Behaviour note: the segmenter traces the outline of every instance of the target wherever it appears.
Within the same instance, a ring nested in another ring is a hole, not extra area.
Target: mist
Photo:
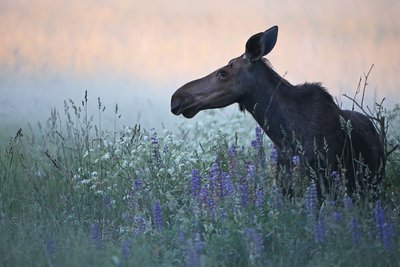
[[[351,103],[341,94],[353,95],[360,80],[374,63],[373,69],[369,78],[365,102],[371,106],[376,101],[386,98],[385,103],[389,109],[400,102],[398,75],[400,71],[400,23],[398,19],[400,3],[393,1],[321,1],[249,1],[203,1],[196,3],[181,0],[165,3],[161,1],[76,1],[58,1],[40,0],[35,2],[17,1],[1,1],[0,7],[0,117],[2,124],[16,128],[27,124],[47,120],[53,107],[63,114],[65,101],[72,100],[79,104],[87,90],[90,110],[95,117],[98,112],[98,97],[106,108],[102,122],[112,127],[115,120],[115,104],[121,117],[117,124],[130,126],[138,123],[147,128],[174,127],[178,124],[185,123],[185,119],[172,115],[169,110],[170,98],[173,92],[186,82],[199,78],[228,63],[230,59],[243,53],[245,43],[250,36],[275,24],[280,27],[277,45],[268,57],[277,72],[294,84],[308,82],[321,82],[345,109],[351,107]],[[235,106],[221,112],[221,119],[226,118],[224,114],[238,112]]]

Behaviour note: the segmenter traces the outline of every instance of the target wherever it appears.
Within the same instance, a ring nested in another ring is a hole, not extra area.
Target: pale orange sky
[[[0,77],[7,80],[11,76],[16,80],[43,79],[54,82],[53,75],[59,83],[79,77],[79,81],[85,78],[96,81],[108,76],[110,80],[116,79],[137,80],[151,86],[153,94],[164,95],[168,106],[170,94],[181,85],[190,80],[207,74],[243,52],[245,42],[252,34],[262,31],[275,24],[280,27],[277,45],[268,57],[275,68],[282,75],[287,72],[286,78],[293,83],[301,83],[305,81],[321,81],[335,97],[343,93],[352,94],[362,73],[368,71],[371,64],[375,64],[370,80],[370,95],[387,96],[395,103],[400,102],[398,77],[400,73],[400,19],[400,2],[395,0],[349,1],[330,0],[326,1],[308,0],[297,1],[281,0],[268,1],[210,0],[197,1],[177,0],[165,1],[143,0],[99,1],[53,1],[49,0],[23,1],[2,0],[0,6]],[[9,96],[13,82],[0,82],[0,97]],[[143,95],[142,88],[131,86],[131,81],[125,90],[131,90]],[[68,90],[60,92],[68,99]],[[23,90],[37,90],[32,82],[32,87]]]

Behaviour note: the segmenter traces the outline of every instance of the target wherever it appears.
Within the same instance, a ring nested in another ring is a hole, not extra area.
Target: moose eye
[[[221,79],[225,79],[227,76],[227,72],[224,70],[219,70],[217,73],[217,78]]]

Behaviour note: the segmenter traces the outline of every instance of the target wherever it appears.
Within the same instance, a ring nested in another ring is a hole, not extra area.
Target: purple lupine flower
[[[261,189],[257,189],[255,193],[255,207],[261,209],[264,207],[264,201],[265,197],[264,193]]]
[[[256,149],[260,147],[261,143],[261,139],[258,138],[257,133],[257,129],[260,127],[256,127],[256,139],[251,141],[251,146]]]
[[[308,187],[307,188],[305,194],[305,204],[306,208],[307,216],[312,217],[314,217],[316,214],[318,205],[317,192],[316,185],[314,181],[312,181],[310,186]]]
[[[234,174],[236,170],[237,156],[237,149],[235,145],[233,145],[228,148],[228,154],[229,170],[232,175]]]
[[[314,232],[315,241],[320,244],[321,244],[325,241],[326,233],[325,225],[323,217],[321,213],[316,222]]]
[[[132,191],[137,192],[141,191],[143,187],[143,183],[142,179],[139,178],[135,179],[132,183]]]
[[[276,185],[273,185],[272,188],[272,201],[271,205],[275,210],[279,210],[281,205],[281,199],[282,195],[280,191]]]
[[[91,240],[93,244],[97,243],[99,239],[99,235],[98,226],[96,223],[93,223],[91,226],[90,230],[90,234]]]
[[[145,222],[143,216],[139,214],[136,214],[133,219],[134,220],[134,224],[135,226],[134,231],[135,235],[140,235],[144,233],[145,231]]]
[[[353,206],[352,200],[346,193],[343,199],[343,205],[344,203],[345,210],[349,211],[351,210]]]
[[[260,148],[259,147],[259,145],[257,141],[256,140],[252,140],[251,142],[251,146],[256,149]]]
[[[200,256],[196,251],[193,245],[193,244],[188,243],[186,247],[186,251],[185,252],[186,256],[185,257],[186,265],[189,267],[200,267],[201,265],[201,260]]]
[[[201,177],[198,170],[194,169],[193,169],[191,173],[192,178],[191,179],[191,192],[193,197],[198,197],[200,193],[201,187]]]
[[[204,243],[201,239],[201,234],[199,233],[195,233],[194,244],[194,246],[197,252],[200,253],[203,251],[204,247]]]
[[[392,251],[394,238],[394,225],[391,223],[386,223],[384,224],[383,239],[383,244],[386,250],[388,251]]]
[[[299,166],[300,164],[300,157],[298,156],[293,156],[292,158],[292,162],[294,166]]]
[[[239,185],[239,189],[241,197],[242,206],[245,207],[249,206],[248,205],[248,186],[246,182],[245,181],[241,181]]]
[[[265,250],[264,249],[264,242],[261,234],[258,233],[256,229],[252,228],[245,228],[244,231],[247,248],[248,248],[249,258],[251,265],[258,265],[262,266],[261,262],[260,262],[262,258],[262,254]]]
[[[340,212],[336,211],[334,211],[332,215],[332,220],[333,218],[334,223],[338,224],[339,223],[341,219],[341,215]]]
[[[336,191],[339,191],[341,188],[341,179],[340,175],[337,171],[333,171],[331,174],[331,175],[333,182],[334,187]]]
[[[203,204],[207,204],[208,194],[208,182],[205,187],[201,187],[199,194],[199,198]]]
[[[272,164],[275,165],[277,164],[278,160],[278,151],[275,146],[274,144],[270,143],[270,159]]]
[[[221,191],[222,198],[225,198],[234,193],[234,188],[232,183],[231,176],[228,174],[230,173],[222,172],[221,175],[221,185],[222,193]]]
[[[186,252],[186,256],[185,258],[187,266],[192,267],[200,267],[201,265],[201,254],[203,250],[204,246],[204,244],[201,240],[200,234],[196,233],[193,241],[191,240],[187,241]]]
[[[157,135],[157,131],[156,133],[155,129],[152,129],[151,141],[153,156],[154,159],[158,168],[161,168],[162,164],[161,157],[160,153],[158,140]]]
[[[158,142],[157,133],[153,127],[151,130],[152,131],[151,140],[151,144],[154,145],[158,145]]]
[[[376,226],[377,232],[377,239],[381,241],[382,242],[383,240],[385,224],[384,214],[383,210],[381,206],[381,202],[378,200],[375,205],[374,212]]]
[[[215,199],[212,197],[208,197],[207,200],[207,205],[209,209],[210,216],[214,218],[216,214],[216,207],[217,207]]]
[[[260,127],[256,127],[255,129],[255,133],[256,137],[254,141],[253,139],[251,142],[252,147],[256,149],[259,149],[261,147],[262,143],[262,129]]]
[[[209,190],[210,190],[212,195],[216,194],[214,195],[220,196],[221,192],[220,170],[220,169],[217,163],[215,161],[210,168],[209,179]]]
[[[217,178],[220,174],[220,168],[217,162],[215,162],[211,165],[210,172],[210,176],[211,180],[217,179]]]
[[[255,166],[249,163],[247,165],[247,178],[251,178],[254,177],[255,173],[256,173],[256,169]]]
[[[391,251],[394,237],[394,227],[392,223],[385,222],[385,217],[383,209],[381,205],[381,202],[378,200],[375,205],[374,212],[376,226],[377,232],[377,239],[381,241],[384,246],[386,250]]]
[[[157,201],[153,203],[153,215],[154,225],[157,230],[160,231],[162,230],[163,226],[162,210],[159,201]]]
[[[258,127],[256,127],[255,132],[256,137],[255,140],[252,141],[251,144],[254,149],[258,150],[258,158],[256,159],[257,165],[260,164],[262,168],[263,167],[265,166],[266,157],[265,152],[263,147],[262,132],[263,134],[262,128]]]
[[[262,143],[262,136],[263,132],[261,127],[256,127],[255,131],[256,137],[257,142],[260,144]]]
[[[104,193],[103,196],[103,204],[105,207],[105,208],[109,209],[111,208],[111,204],[112,202],[110,198],[107,193]]]
[[[131,244],[129,240],[125,239],[124,238],[121,242],[120,247],[121,255],[124,260],[124,261],[128,261],[130,257],[130,248]]]
[[[255,129],[255,139],[251,141],[251,146],[255,149],[259,149],[261,145],[261,135],[259,134],[259,130],[257,130],[261,128],[257,126]]]
[[[358,245],[360,241],[359,225],[357,219],[354,217],[353,217],[351,222],[351,226],[352,238],[353,245]]]
[[[56,252],[56,244],[55,240],[51,237],[48,237],[46,241],[46,253],[51,262],[55,261],[54,260],[54,256]]]

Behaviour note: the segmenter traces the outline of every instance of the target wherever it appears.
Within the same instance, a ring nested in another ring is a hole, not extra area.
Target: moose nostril
[[[181,107],[181,103],[180,99],[172,98],[171,103],[171,112],[176,115],[179,115],[180,113]]]

